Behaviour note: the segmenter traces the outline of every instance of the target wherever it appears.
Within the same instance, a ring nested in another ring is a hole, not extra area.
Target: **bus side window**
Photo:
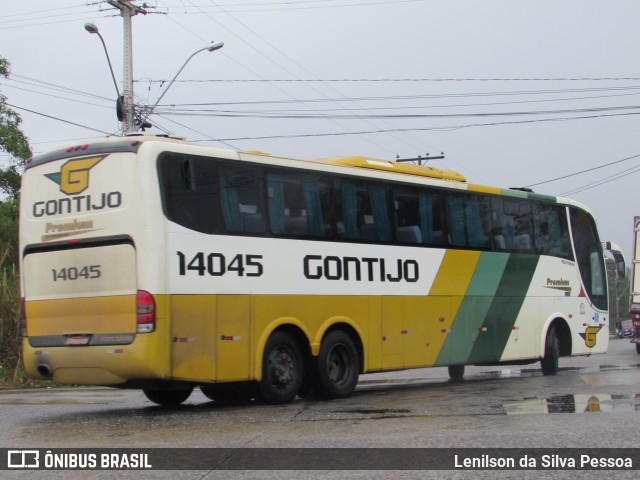
[[[569,242],[568,235],[566,217],[566,209],[556,205],[542,204],[533,204],[533,219],[535,243],[537,252],[543,255],[550,255],[568,259],[573,259]]]
[[[353,180],[340,179],[337,181],[336,230],[339,238],[346,239],[360,239],[368,241],[379,241],[386,242],[391,241],[391,224],[389,218],[389,213],[386,187],[370,183]]]
[[[370,207],[370,213],[373,225],[373,231],[368,235],[371,239],[383,241],[387,242],[391,240],[391,234],[386,187],[375,185],[370,185],[368,188],[369,201]],[[365,225],[363,229],[367,226]]]
[[[453,246],[480,248],[488,248],[489,244],[489,236],[490,224],[489,220],[490,208],[489,198],[482,196],[456,193],[448,194],[447,201],[447,213],[449,240]]]
[[[436,192],[398,187],[394,191],[395,228],[397,240],[401,243],[413,244],[442,245],[444,241],[442,229],[441,207],[440,194]]]
[[[222,164],[219,171],[220,197],[225,227],[228,232],[265,233],[265,221],[263,212],[262,191],[258,177],[258,170],[251,166],[235,166]]]
[[[215,162],[208,159],[186,157],[175,155],[165,155],[158,161],[162,193],[163,206],[168,219],[187,228],[203,233],[215,233],[221,230],[219,194]]]
[[[329,225],[325,222],[325,213],[328,213],[330,204],[330,190],[328,181],[317,175],[282,172],[268,172],[267,177],[267,187],[268,207],[271,232],[277,235],[327,237],[330,233]]]
[[[513,251],[515,248],[515,202],[510,199],[506,199],[499,197],[492,198],[492,227],[491,232],[494,244],[494,249],[498,251]]]

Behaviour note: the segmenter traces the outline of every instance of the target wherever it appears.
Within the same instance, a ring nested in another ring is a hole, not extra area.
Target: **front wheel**
[[[548,329],[545,345],[544,357],[541,360],[541,367],[544,375],[557,375],[559,368],[559,342],[555,330],[553,326]]]
[[[318,378],[324,396],[329,399],[342,398],[349,396],[354,390],[357,384],[359,375],[359,356],[351,336],[340,330],[334,330],[328,334],[322,343],[318,359]]]
[[[448,368],[449,377],[452,382],[460,382],[464,380],[465,365],[449,365]]]
[[[193,386],[185,389],[144,389],[143,392],[150,401],[158,405],[171,407],[179,405],[185,401],[191,394],[193,390]]]
[[[289,403],[298,393],[302,384],[304,368],[302,355],[299,347],[294,338],[286,332],[276,332],[271,335],[266,344],[263,356],[262,369],[262,379],[258,384],[258,389],[261,400],[269,404],[282,404]]]

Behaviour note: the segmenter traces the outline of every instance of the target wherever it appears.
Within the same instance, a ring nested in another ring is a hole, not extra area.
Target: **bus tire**
[[[286,332],[280,331],[272,334],[266,343],[263,355],[262,370],[262,379],[258,384],[258,392],[261,400],[269,404],[285,404],[293,400],[298,393],[302,384],[304,368],[302,355],[299,347],[294,338]]]
[[[334,330],[328,334],[323,341],[319,352],[317,373],[324,397],[329,399],[342,398],[349,396],[354,390],[357,384],[359,375],[359,363],[358,352],[350,335],[341,330]]]
[[[449,377],[452,382],[460,382],[464,380],[465,365],[449,365],[448,368]]]
[[[635,345],[636,351],[639,355],[640,353],[640,343],[637,343]]]
[[[143,392],[150,401],[158,405],[171,407],[180,405],[182,403],[190,396],[193,390],[193,386],[185,389],[143,389]]]
[[[544,357],[541,360],[541,368],[544,375],[557,375],[559,368],[559,342],[555,331],[555,327],[551,326],[548,330],[545,345]]]

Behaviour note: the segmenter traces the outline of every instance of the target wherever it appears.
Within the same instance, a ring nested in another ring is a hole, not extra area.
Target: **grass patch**
[[[18,386],[31,383],[24,371],[21,359],[20,311],[19,275],[17,266],[12,260],[12,250],[10,246],[0,244],[0,385]]]

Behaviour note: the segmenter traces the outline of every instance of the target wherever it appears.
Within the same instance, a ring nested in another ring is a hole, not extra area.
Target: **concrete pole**
[[[123,30],[124,34],[123,45],[123,85],[122,108],[123,118],[122,123],[122,127],[124,134],[134,133],[137,130],[134,125],[135,121],[133,93],[133,65],[132,42],[132,24],[131,17],[139,13],[147,14],[145,9],[132,4],[129,0],[107,0],[107,3],[116,8],[120,11],[123,18]]]

